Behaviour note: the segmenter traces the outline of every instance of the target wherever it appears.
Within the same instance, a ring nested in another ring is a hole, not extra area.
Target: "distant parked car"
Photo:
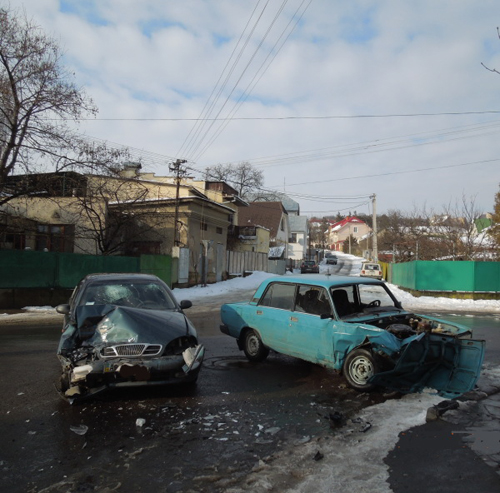
[[[360,276],[365,277],[369,277],[379,279],[381,280],[383,277],[383,272],[381,268],[380,264],[372,262],[364,262],[361,267]]]
[[[326,253],[325,256],[325,258],[326,264],[335,265],[337,265],[338,259],[336,255],[330,253]]]
[[[479,376],[484,355],[484,341],[471,339],[471,331],[467,327],[428,316],[419,315],[405,310],[383,281],[358,277],[332,276],[281,276],[267,279],[260,285],[250,302],[225,304],[221,308],[221,332],[235,338],[239,347],[250,361],[263,361],[272,350],[343,372],[348,384],[356,390],[366,391],[382,386],[405,393],[418,392],[427,387],[437,390],[439,395],[452,398],[473,389]]]
[[[319,267],[314,260],[306,260],[302,262],[301,267],[301,273],[319,273]]]
[[[70,400],[84,399],[109,388],[161,385],[176,383],[192,383],[197,380],[205,350],[198,342],[195,329],[183,311],[193,305],[187,299],[178,303],[168,286],[156,276],[143,274],[93,274],[85,277],[76,287],[68,303],[56,307],[57,312],[65,315],[62,334],[57,352],[62,368],[60,392]]]

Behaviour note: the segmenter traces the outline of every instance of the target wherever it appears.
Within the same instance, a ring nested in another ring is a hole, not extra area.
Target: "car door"
[[[297,285],[293,283],[284,283],[276,282],[269,285],[259,302],[256,308],[255,316],[253,319],[252,327],[258,331],[264,344],[272,349],[285,354],[290,354],[287,347],[287,334],[290,317],[293,309]]]
[[[309,361],[326,366],[332,366],[333,360],[332,328],[333,324],[332,315],[332,308],[327,291],[322,287],[306,285],[299,285],[298,287],[294,311],[290,313],[287,337],[288,354]],[[321,315],[329,317],[322,319]]]

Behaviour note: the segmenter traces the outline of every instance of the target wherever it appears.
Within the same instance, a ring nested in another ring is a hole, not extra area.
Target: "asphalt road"
[[[346,387],[344,380],[333,372],[302,361],[273,353],[264,363],[250,364],[236,346],[235,341],[219,333],[219,308],[221,303],[237,296],[248,300],[250,292],[224,298],[207,298],[187,311],[208,351],[196,388],[141,389],[116,391],[79,406],[71,406],[59,396],[55,388],[60,366],[55,354],[60,333],[60,318],[49,320],[44,324],[35,318],[28,324],[10,325],[0,321],[0,392],[0,431],[2,438],[0,453],[0,492],[58,492],[117,491],[121,492],[162,491],[237,491],[242,484],[247,491],[265,491],[266,485],[248,483],[248,479],[270,464],[276,454],[332,434],[346,419],[367,406],[398,397],[381,393],[360,394]],[[455,434],[455,443],[443,440],[451,431],[465,429],[472,417],[469,421],[455,424],[441,420],[401,436],[399,445],[386,459],[390,472],[389,484],[395,493],[423,492],[422,484],[436,486],[443,491],[468,492],[478,473],[487,488],[500,484],[493,465],[488,465]],[[487,363],[499,362],[498,317],[463,317],[456,315],[461,321],[472,325],[478,336],[488,339]],[[292,489],[300,479],[292,473],[277,478],[273,491]],[[137,419],[144,420],[142,427],[137,425]],[[488,493],[489,489],[473,489]]]
[[[0,450],[0,491],[17,492],[110,491],[115,489],[120,492],[161,491],[221,491],[238,484],[259,464],[278,451],[330,431],[329,415],[336,412],[347,416],[386,398],[381,394],[360,394],[346,387],[343,379],[332,372],[296,359],[273,353],[264,363],[250,364],[237,349],[235,341],[218,333],[218,312],[210,307],[192,311],[191,318],[199,328],[202,342],[207,348],[206,359],[196,389],[175,388],[124,390],[111,393],[79,406],[71,406],[59,396],[55,388],[59,373],[59,363],[55,355],[60,331],[60,322],[43,325],[0,325],[0,390],[3,397],[0,406],[2,446]],[[142,426],[136,426],[137,419],[145,420]]]

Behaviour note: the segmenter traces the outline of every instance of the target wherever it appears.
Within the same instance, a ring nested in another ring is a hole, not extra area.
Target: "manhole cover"
[[[224,357],[209,358],[204,360],[203,365],[207,368],[215,369],[220,370],[227,370],[235,368],[250,368],[256,365],[245,359],[243,359],[237,356],[228,356]]]

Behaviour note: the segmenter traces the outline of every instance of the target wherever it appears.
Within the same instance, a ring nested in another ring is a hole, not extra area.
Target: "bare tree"
[[[318,225],[316,221],[308,220],[309,226],[309,231],[310,241],[311,245],[315,248],[320,248],[324,249],[328,247],[328,234],[329,222],[326,218],[322,218],[321,223]]]
[[[496,246],[495,250],[497,259],[500,260],[500,191],[495,194],[494,212],[492,217],[493,223],[490,235],[493,241]]]
[[[150,207],[147,202],[148,190],[139,180],[133,178],[127,179],[117,179],[92,177],[89,181],[86,193],[74,199],[74,208],[77,212],[73,218],[76,226],[75,235],[91,240],[101,254],[106,255],[119,253],[126,254],[133,254],[134,244],[150,242],[161,244],[160,228],[165,221],[165,216],[157,213],[155,209]]]
[[[488,71],[493,72],[497,74],[500,74],[500,71],[495,68],[491,68],[486,65],[482,62],[481,61],[481,65],[488,70]],[[500,40],[500,28],[497,27],[497,36]]]
[[[250,193],[257,191],[263,186],[264,180],[263,172],[255,169],[249,162],[242,162],[237,165],[227,164],[221,164],[206,168],[205,173],[205,179],[215,181],[224,181],[237,190],[240,197],[244,198]]]
[[[84,115],[96,114],[97,110],[92,101],[71,80],[71,76],[62,64],[62,56],[57,42],[45,35],[40,28],[27,18],[24,13],[0,7],[0,204],[20,195],[29,193],[29,190],[9,189],[8,177],[14,174],[30,174],[49,167],[51,171],[68,170],[90,172],[107,168],[121,156],[119,151],[109,150],[106,145],[93,143],[69,128],[67,121],[76,121]]]
[[[456,245],[455,257],[465,260],[474,260],[481,257],[484,249],[484,236],[478,235],[477,228],[477,221],[481,216],[482,212],[477,208],[475,196],[471,197],[466,197],[464,193],[459,201],[458,199],[454,205],[443,206],[443,210],[451,219],[449,226],[446,227],[447,235]]]

